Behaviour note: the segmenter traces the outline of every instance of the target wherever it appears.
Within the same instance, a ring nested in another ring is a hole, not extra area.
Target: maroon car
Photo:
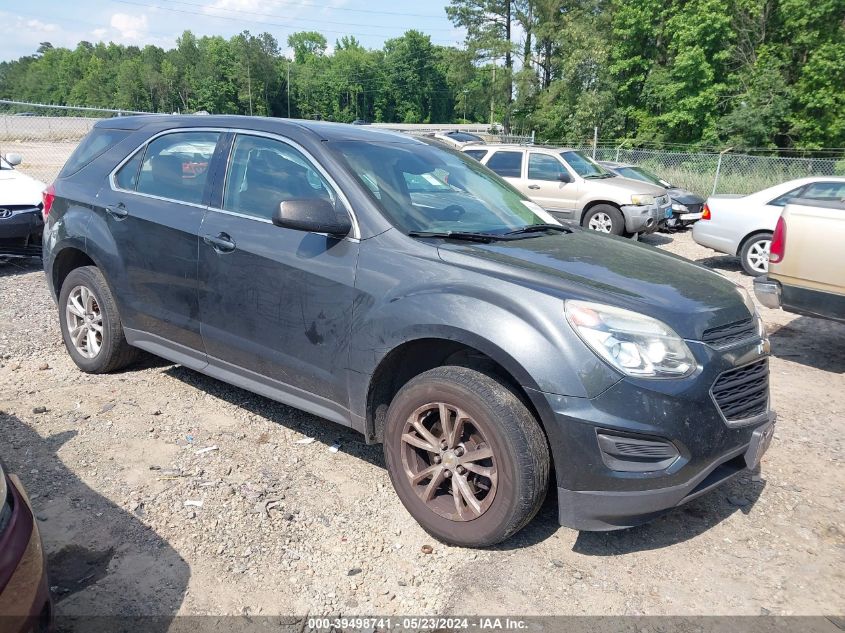
[[[12,633],[25,633],[50,630],[52,622],[52,607],[46,573],[46,559],[38,528],[28,500],[18,479],[13,476],[7,476],[0,463],[0,564],[0,631]]]

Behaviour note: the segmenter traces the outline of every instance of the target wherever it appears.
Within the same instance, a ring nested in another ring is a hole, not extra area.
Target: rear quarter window
[[[82,141],[77,147],[66,162],[59,175],[60,178],[69,176],[77,172],[128,136],[130,132],[126,130],[105,128],[94,128]]]

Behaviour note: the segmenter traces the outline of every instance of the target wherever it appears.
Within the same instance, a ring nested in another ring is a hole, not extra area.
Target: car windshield
[[[606,170],[590,157],[579,151],[568,150],[559,153],[564,160],[577,174],[583,178],[609,178],[614,177],[614,174]]]
[[[13,169],[12,166],[7,163],[4,158],[0,157],[0,169],[4,170],[8,170]]]
[[[356,141],[339,141],[331,144],[370,194],[388,220],[403,232],[449,232],[503,234],[530,226],[555,222],[545,211],[473,159],[458,152],[425,143],[399,143]]]
[[[630,167],[621,167],[617,169],[618,173],[624,177],[654,184],[661,187],[671,188],[671,184],[660,178],[655,174],[644,168],[636,166],[632,166]]]

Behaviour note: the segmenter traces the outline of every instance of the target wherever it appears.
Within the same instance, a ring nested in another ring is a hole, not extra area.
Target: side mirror
[[[22,155],[15,153],[9,153],[4,156],[7,163],[8,163],[12,166],[16,166],[22,163]]]
[[[301,231],[319,233],[326,233],[335,237],[344,237],[352,230],[351,220],[345,212],[338,213],[332,203],[322,198],[314,199],[294,199],[281,202],[272,219],[273,224],[280,227]]]
[[[571,176],[568,172],[560,172],[558,175],[558,180],[561,182],[565,183],[569,183],[573,182],[573,180]]]

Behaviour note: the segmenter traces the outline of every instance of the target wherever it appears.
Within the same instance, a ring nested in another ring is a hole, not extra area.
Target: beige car
[[[845,183],[831,183],[830,199],[826,200],[796,199],[785,207],[775,228],[770,249],[768,274],[754,280],[755,294],[762,304],[770,308],[782,308],[786,311],[845,322],[845,250],[842,246],[845,241]]]
[[[580,151],[570,149],[536,146],[494,145],[470,145],[460,148],[463,152],[478,160],[559,219],[578,222],[586,228],[611,234],[631,236],[640,233],[651,233],[672,214],[670,197],[665,189],[649,183],[617,176]]]

